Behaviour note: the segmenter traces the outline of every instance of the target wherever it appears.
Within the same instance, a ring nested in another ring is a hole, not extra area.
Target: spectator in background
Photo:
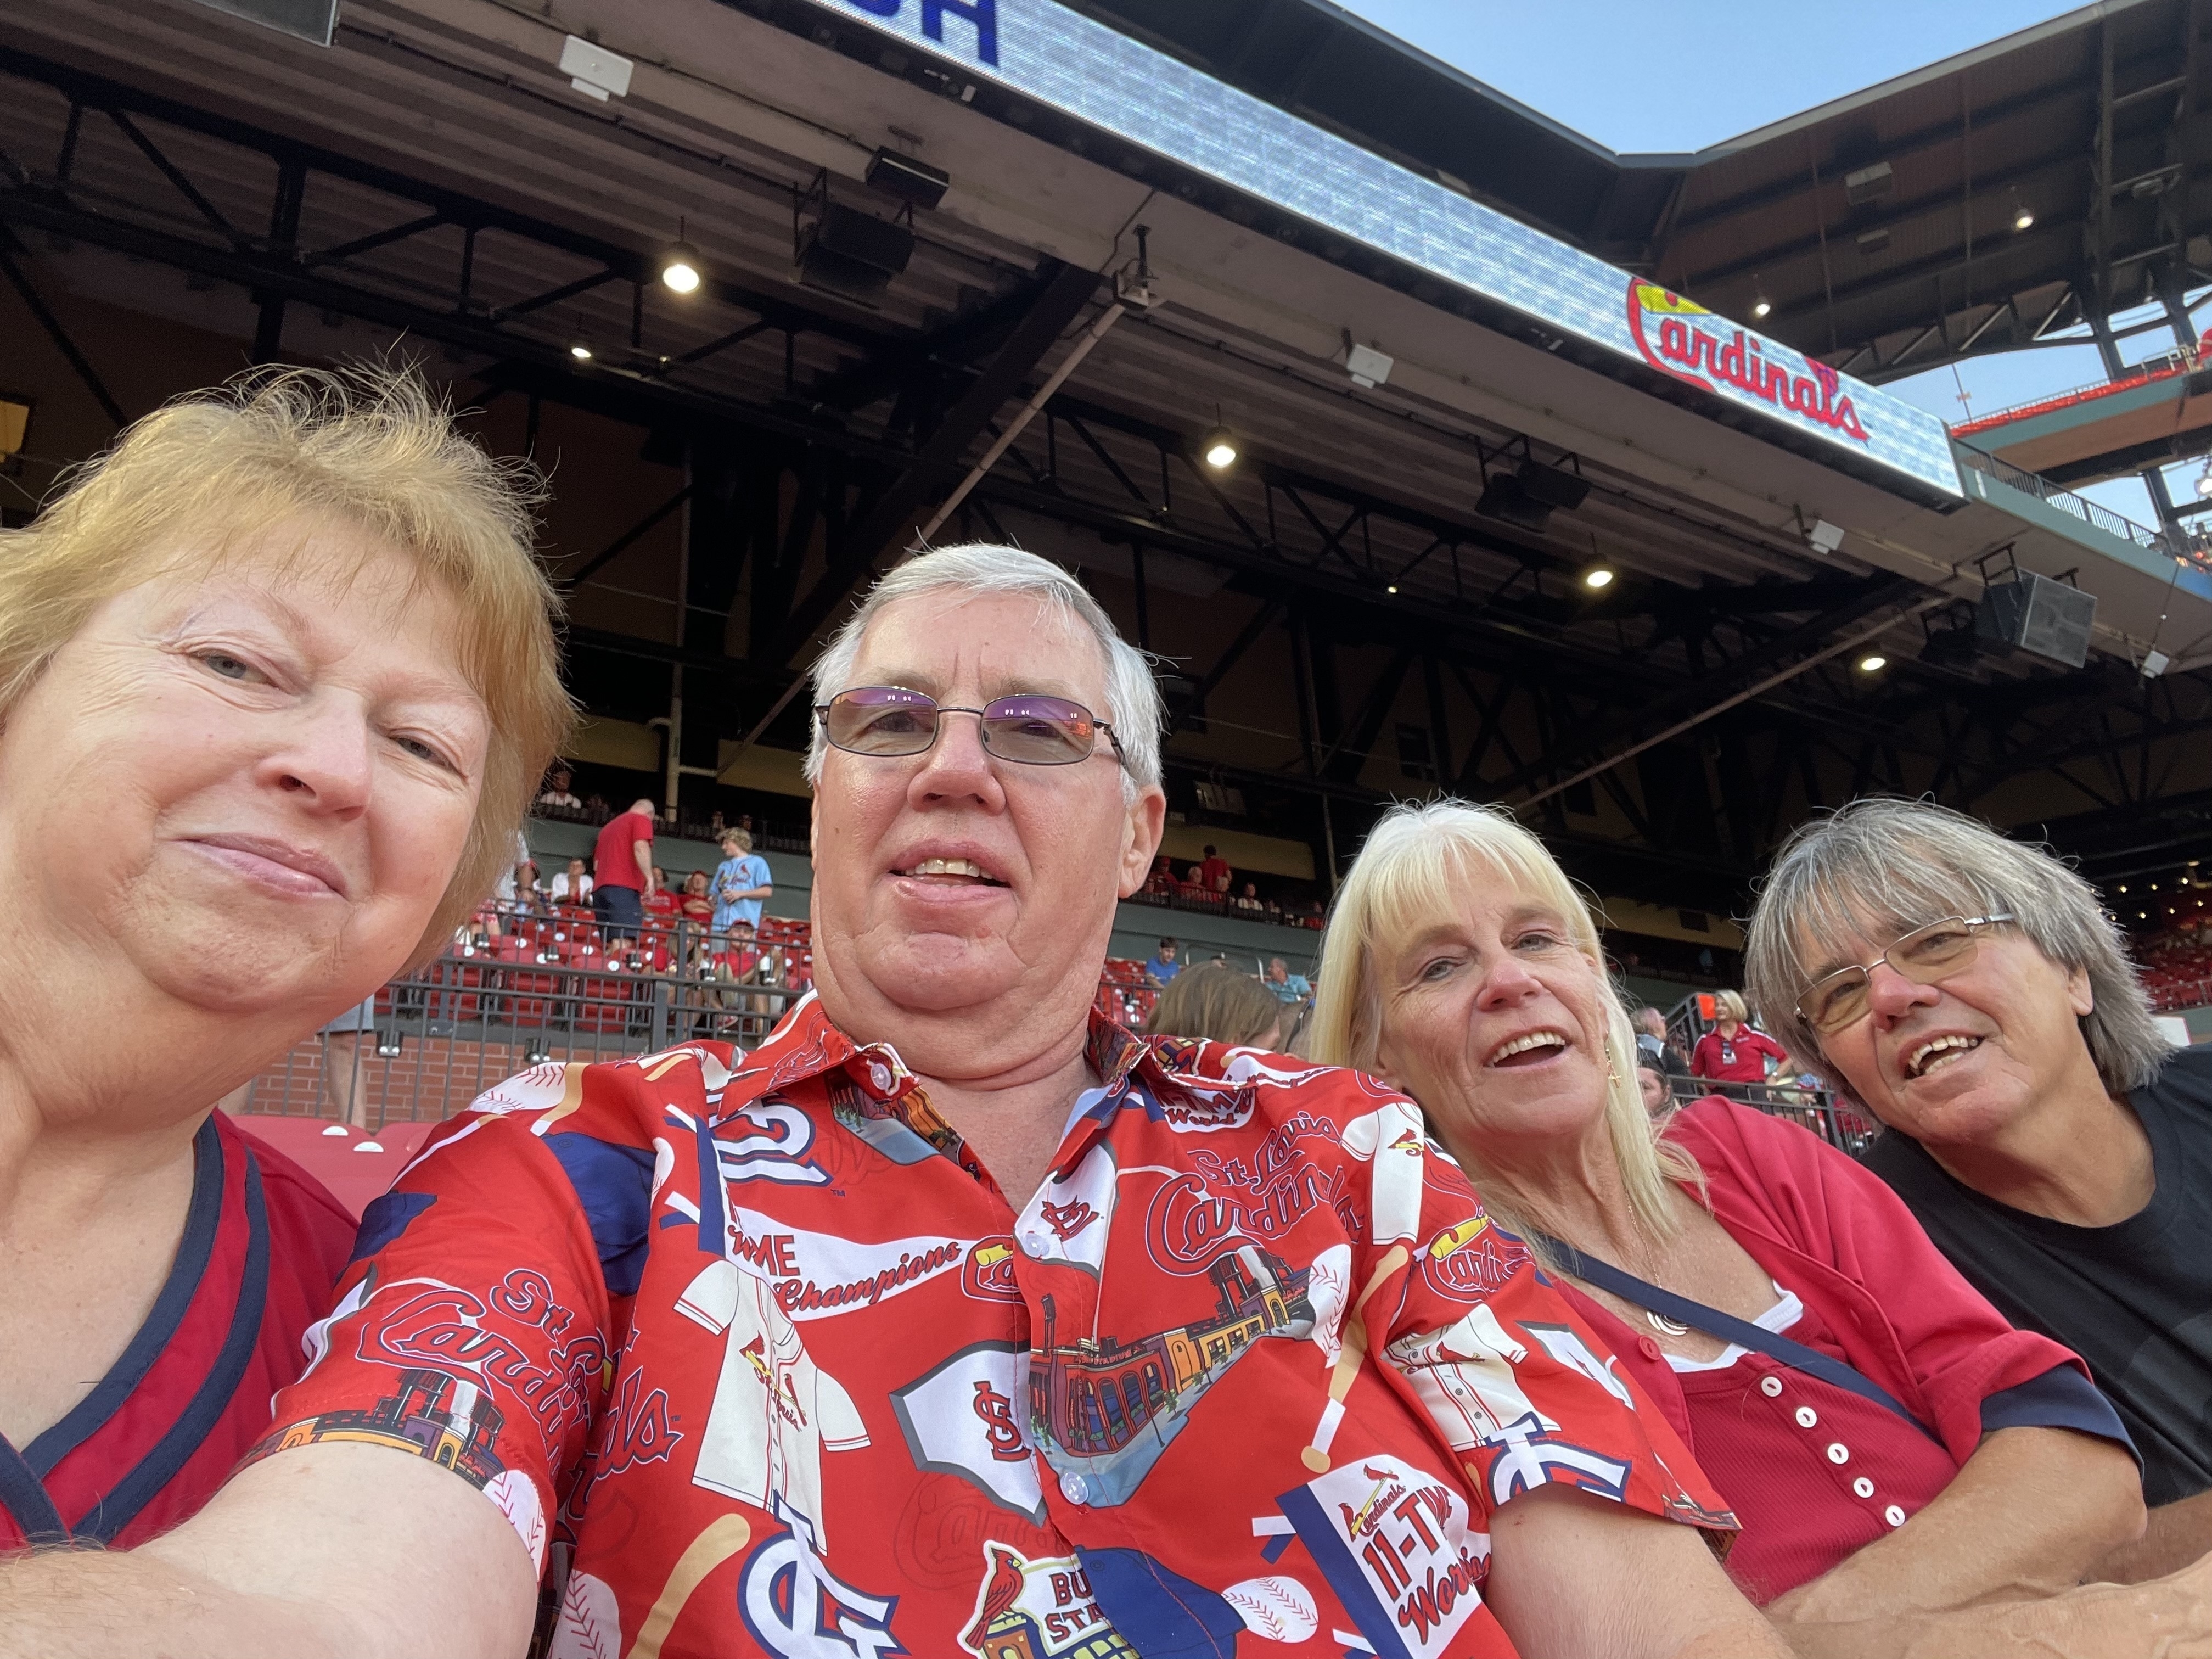
[[[1298,1002],[1312,994],[1311,985],[1304,976],[1289,973],[1284,958],[1270,958],[1264,983],[1267,988],[1282,1002]]]
[[[1177,960],[1178,946],[1175,939],[1162,939],[1154,955],[1143,966],[1146,985],[1156,989],[1164,988],[1176,978],[1181,969]]]
[[[1226,895],[1232,879],[1231,866],[1219,857],[1216,848],[1210,844],[1202,848],[1202,861],[1199,867],[1199,879],[1201,885],[1210,891]]]
[[[1267,986],[1224,963],[1206,963],[1182,972],[1161,995],[1146,1029],[1151,1035],[1215,1041],[1237,1047],[1279,1048],[1291,1015]]]
[[[709,927],[714,910],[714,905],[709,891],[708,873],[702,870],[695,870],[686,877],[680,904],[680,911],[684,920],[704,928]]]
[[[1163,897],[1172,897],[1176,895],[1177,884],[1170,863],[1165,855],[1159,855],[1155,859],[1151,871],[1141,890],[1145,895]]]
[[[604,827],[597,839],[593,858],[592,898],[595,913],[611,939],[636,939],[642,919],[642,899],[656,887],[652,856],[654,826],[653,802],[641,798]]]
[[[1645,1005],[1638,1011],[1634,1022],[1638,1030],[1637,1045],[1641,1060],[1656,1065],[1665,1076],[1689,1077],[1691,1069],[1679,1050],[1668,1040],[1669,1034],[1665,1018],[1657,1008]]]
[[[580,903],[589,901],[594,884],[582,858],[573,858],[568,860],[565,872],[555,874],[550,887],[550,896],[556,902]]]
[[[672,921],[680,913],[681,897],[669,884],[665,869],[655,866],[652,872],[653,887],[644,895],[641,907],[646,917],[662,921]]]
[[[1231,901],[1234,908],[1245,912],[1258,913],[1264,911],[1265,907],[1258,894],[1256,884],[1248,881],[1243,885],[1242,892]]]
[[[726,827],[723,813],[718,810],[711,813],[708,828],[710,835],[718,843]]]
[[[596,793],[586,799],[584,810],[587,817],[596,819],[601,818],[609,814],[611,809],[604,797]]]
[[[763,902],[773,894],[773,875],[765,860],[753,852],[751,834],[746,829],[726,830],[720,840],[724,859],[714,872],[712,885],[714,904],[712,926],[717,932],[732,930],[741,922],[750,933],[757,929],[762,915]]]
[[[1760,1085],[1767,1077],[1767,1061],[1772,1060],[1778,1069],[1787,1066],[1789,1054],[1777,1042],[1747,1024],[1747,1013],[1743,996],[1735,990],[1722,990],[1713,994],[1717,1019],[1716,1025],[1698,1040],[1690,1058],[1689,1073],[1710,1081]],[[1746,1097],[1764,1098],[1759,1093]]]
[[[1662,1121],[1676,1107],[1668,1073],[1647,1060],[1639,1060],[1637,1068],[1638,1086],[1644,1105],[1656,1123]]]
[[[2166,1574],[2212,1552],[2212,1048],[2171,1048],[2159,1032],[2118,928],[2088,883],[2045,849],[2013,841],[1968,817],[1920,802],[1869,799],[1802,828],[1778,854],[1747,930],[1747,984],[1794,1048],[1888,1127],[1865,1156],[1955,1266],[2007,1316],[2078,1351],[2114,1403],[2142,1457],[2150,1523],[2142,1539],[2099,1564],[2098,1575],[2131,1582]]]
[[[550,772],[547,787],[538,797],[537,805],[581,811],[584,803],[571,792],[571,774],[567,767],[557,765]]]

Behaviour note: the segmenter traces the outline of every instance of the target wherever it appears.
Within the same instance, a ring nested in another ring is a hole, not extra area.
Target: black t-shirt
[[[2212,1045],[2177,1051],[2150,1085],[2129,1097],[2150,1143],[2156,1190],[2144,1210],[2111,1227],[2081,1227],[2031,1214],[1994,1201],[1953,1178],[1915,1139],[1893,1131],[1880,1136],[1863,1160],[1899,1194],[1942,1252],[2014,1325],[2043,1332],[2078,1352],[2118,1412],[2142,1459],[2145,1500],[2155,1507],[2212,1487]]]

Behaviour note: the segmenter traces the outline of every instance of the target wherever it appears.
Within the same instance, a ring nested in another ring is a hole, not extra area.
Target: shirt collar
[[[872,1101],[887,1105],[914,1091],[918,1080],[890,1043],[857,1044],[830,1020],[811,989],[787,1014],[764,1042],[747,1054],[733,1070],[716,1116],[726,1116],[739,1106],[833,1072],[841,1073]],[[1150,1043],[1093,1008],[1088,1013],[1085,1059],[1100,1082],[1080,1094],[1068,1121],[1119,1100],[1133,1079],[1153,1098],[1182,1098],[1188,1091]]]

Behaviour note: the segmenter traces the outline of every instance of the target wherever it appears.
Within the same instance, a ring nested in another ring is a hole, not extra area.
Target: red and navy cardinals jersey
[[[198,1510],[269,1426],[272,1395],[295,1380],[304,1368],[303,1333],[325,1310],[356,1231],[353,1219],[313,1177],[216,1111],[195,1136],[195,1172],[185,1227],[173,1264],[145,1322],[106,1376],[59,1421],[20,1449],[0,1437],[0,1553],[30,1544],[76,1540],[127,1547],[167,1530]]]

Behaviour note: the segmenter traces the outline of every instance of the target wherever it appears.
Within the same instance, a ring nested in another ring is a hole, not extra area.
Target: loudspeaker
[[[837,204],[824,204],[816,222],[806,228],[799,253],[799,276],[801,283],[872,306],[882,301],[891,277],[903,271],[912,255],[915,238],[911,229]]]
[[[1976,611],[1976,632],[1982,639],[2008,646],[2052,662],[2075,668],[2085,665],[2097,605],[2095,596],[2063,583],[2023,570],[2010,580],[1989,586]]]

